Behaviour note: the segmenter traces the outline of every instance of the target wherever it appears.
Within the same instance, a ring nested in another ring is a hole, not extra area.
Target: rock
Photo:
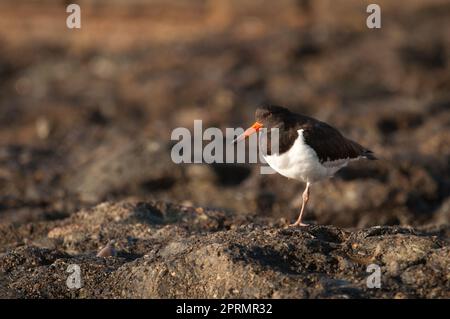
[[[8,249],[0,257],[0,274],[5,278],[0,290],[5,295],[46,298],[346,298],[396,298],[400,296],[426,298],[448,298],[450,248],[447,225],[436,229],[417,229],[394,226],[375,227],[352,231],[330,226],[312,226],[301,228],[287,228],[285,222],[275,223],[264,217],[241,216],[200,207],[187,207],[161,202],[143,202],[126,201],[100,204],[88,210],[83,210],[65,220],[57,221],[50,230],[36,229],[35,241],[44,236],[52,243],[51,248],[37,247],[33,242]],[[366,284],[368,273],[366,269],[369,264],[377,264],[381,269],[382,289],[368,288]],[[66,283],[69,265],[79,265],[81,272],[82,288],[70,289]],[[99,258],[96,252],[98,245],[106,240],[114,241],[116,254],[108,254],[108,258]],[[22,240],[21,235],[16,233],[16,241]]]
[[[99,257],[112,257],[117,255],[115,254],[117,254],[115,249],[114,246],[115,241],[113,240],[111,241],[109,241],[108,244],[99,251],[96,256]]]
[[[436,213],[434,217],[434,223],[437,224],[445,224],[449,222],[450,218],[450,197],[443,202],[441,206]]]
[[[181,167],[174,164],[170,158],[169,146],[161,142],[144,139],[137,141],[122,141],[113,139],[110,143],[98,148],[86,163],[69,174],[66,179],[67,189],[76,194],[84,201],[93,202],[98,202],[110,195],[116,193],[129,194],[141,190],[148,192],[153,192],[170,187],[181,178]]]

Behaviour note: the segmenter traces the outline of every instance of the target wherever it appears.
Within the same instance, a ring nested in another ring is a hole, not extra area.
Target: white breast
[[[311,183],[333,176],[338,170],[347,165],[350,160],[346,159],[321,163],[315,151],[304,142],[303,130],[298,130],[298,137],[291,148],[287,152],[280,154],[264,155],[264,158],[273,169],[282,175],[289,178],[300,180]],[[261,138],[265,138],[262,135]]]

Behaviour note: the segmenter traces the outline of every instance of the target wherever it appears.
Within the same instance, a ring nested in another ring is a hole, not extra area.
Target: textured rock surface
[[[1,297],[102,298],[187,298],[366,298],[370,297],[389,298],[449,298],[450,267],[449,228],[444,226],[431,228],[415,229],[395,226],[370,228],[352,231],[329,226],[312,225],[306,228],[287,228],[285,222],[247,216],[239,218],[231,214],[202,208],[185,207],[158,202],[121,202],[101,204],[91,209],[81,211],[67,219],[47,225],[1,227],[4,250],[0,256]],[[81,289],[69,289],[66,285],[67,269],[70,264],[80,265],[82,284]],[[369,263],[381,266],[381,289],[369,289],[366,284]],[[116,255],[109,257],[96,257],[96,252],[113,239]]]

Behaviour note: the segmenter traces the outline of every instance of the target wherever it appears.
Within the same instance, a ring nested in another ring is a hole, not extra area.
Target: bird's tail
[[[372,151],[367,149],[364,149],[362,153],[362,157],[370,160],[377,160],[378,158],[374,155]]]
[[[349,142],[354,151],[357,155],[356,157],[361,158],[363,158],[371,160],[376,160],[378,159],[371,150],[368,149],[362,146],[356,142],[347,139]]]

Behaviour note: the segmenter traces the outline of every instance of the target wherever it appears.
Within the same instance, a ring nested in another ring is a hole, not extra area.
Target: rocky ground
[[[369,31],[365,24],[367,2],[356,0],[282,1],[188,0],[166,1],[82,1],[82,30],[68,30],[65,26],[65,1],[44,1],[19,4],[7,0],[0,2],[0,297],[314,297],[333,298],[358,297],[449,298],[450,124],[450,7],[447,1],[378,1],[382,9],[382,29]],[[304,184],[275,175],[260,175],[258,165],[175,165],[170,158],[172,129],[182,126],[191,129],[195,119],[203,119],[203,127],[241,127],[251,124],[255,107],[266,101],[330,122],[349,137],[372,149],[380,160],[356,163],[340,171],[335,178],[313,186],[306,221],[314,225],[304,229],[285,228],[297,215]],[[80,264],[84,288],[71,290],[65,284],[68,264]],[[372,263],[382,266],[382,289],[366,288],[367,266]],[[110,241],[115,253],[108,257],[96,257],[97,252]]]
[[[289,228],[282,222],[254,216],[238,217],[220,211],[174,205],[160,202],[121,202],[101,204],[91,209],[81,211],[67,219],[51,223],[38,223],[13,229],[6,227],[0,227],[2,247],[12,247],[0,256],[0,270],[3,274],[1,291],[2,297],[63,298],[315,298],[449,298],[450,263],[449,227],[424,227],[420,229],[395,226],[376,226],[366,229],[349,231],[332,226],[310,226],[306,228]],[[80,265],[82,285],[81,289],[69,289],[66,285],[68,267],[73,264]],[[370,263],[381,266],[381,285],[380,289],[367,287],[367,267]],[[98,243],[109,243],[104,251]],[[103,257],[95,256],[101,249]]]

